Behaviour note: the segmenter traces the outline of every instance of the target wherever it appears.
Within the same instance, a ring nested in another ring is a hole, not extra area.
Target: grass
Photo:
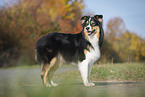
[[[94,64],[92,69],[91,76],[91,80],[98,81],[145,81],[145,63],[118,63],[114,64],[106,64],[100,65]],[[65,78],[65,80],[74,80],[74,79],[78,81],[79,80],[80,82],[81,78],[80,73],[78,70],[79,69],[73,69],[73,70],[65,72],[63,73],[65,74],[57,74],[56,77],[57,79],[57,76],[62,78],[62,79]],[[40,66],[38,65],[27,66],[23,65],[24,66],[11,67],[11,69],[27,69],[40,68]],[[62,65],[62,69],[64,67],[76,67],[78,66],[70,65]],[[73,76],[70,76],[71,75]]]
[[[145,81],[145,64],[141,63],[125,63],[121,64],[121,63],[119,64],[112,64],[98,65],[100,66],[96,65],[94,66],[92,70],[92,79],[99,81],[107,81],[105,80],[112,81]]]
[[[145,64],[139,63],[128,63],[130,64],[125,63],[121,63],[119,64],[110,64],[98,65],[94,65],[92,69],[91,79],[95,82],[96,86],[94,87],[86,87],[83,85],[79,71],[76,68],[76,66],[65,65],[61,67],[63,68],[67,67],[71,67],[71,69],[66,71],[67,72],[56,73],[54,77],[55,82],[56,82],[61,85],[58,87],[47,88],[42,85],[42,82],[40,78],[40,70],[36,68],[40,68],[40,66],[39,65],[35,66],[25,66],[15,67],[7,69],[0,69],[1,75],[3,75],[4,76],[0,76],[0,97],[145,97],[145,93],[144,91],[145,87],[145,83],[131,82],[114,82],[106,82],[109,81],[145,81]]]
[[[112,82],[117,81],[145,81],[145,64],[143,63],[119,63],[115,64],[110,64],[98,65],[94,65],[92,69],[91,76],[91,80],[96,81],[114,81]],[[80,74],[78,70],[73,70],[71,71],[66,72],[63,74],[57,76],[64,78],[65,78],[69,80],[74,80],[74,79],[78,81],[82,80],[81,79],[81,78]]]
[[[94,64],[92,69],[91,76],[91,80],[98,81],[145,81],[145,63],[118,63],[114,64],[106,64],[100,65]],[[63,74],[57,74],[56,77],[57,80],[58,76],[61,81],[64,77],[65,79],[66,80],[71,80],[69,81],[76,79],[74,80],[79,81],[81,80],[80,71],[79,73],[78,69],[75,69],[68,71]],[[26,65],[21,65],[23,66],[11,67],[8,69],[27,69],[40,68],[40,66],[38,65],[34,65],[30,66]],[[64,67],[76,67],[78,66],[70,65],[62,65],[62,69]]]

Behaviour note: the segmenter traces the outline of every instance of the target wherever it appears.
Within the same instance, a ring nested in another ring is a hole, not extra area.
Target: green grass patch
[[[117,63],[115,64],[108,64],[100,65],[94,64],[92,69],[91,76],[91,80],[94,81],[145,81],[145,64],[143,63]],[[59,74],[55,75],[54,78],[56,75],[56,80],[59,77],[60,80],[71,80],[69,81],[74,80],[81,81],[81,77],[80,73],[78,69],[71,69],[72,70]],[[9,68],[12,69],[27,69],[40,68],[40,65],[30,65],[32,66],[25,65],[21,65],[23,66],[11,67]],[[77,66],[71,65],[62,65],[61,68],[66,67],[75,67],[77,68]]]
[[[118,63],[116,64],[108,64],[100,65],[94,64],[92,69],[91,76],[91,80],[94,81],[145,81],[145,64],[143,63]],[[81,76],[79,70],[75,69],[76,70],[72,70],[62,73],[64,74],[57,75],[55,76],[59,76],[59,79],[64,80],[76,80],[81,82]]]
[[[141,63],[122,63],[118,64],[112,64],[98,65],[94,65],[93,69],[92,70],[92,74],[91,76],[92,80],[99,81],[107,81],[105,80],[114,81],[145,81],[145,64]]]
[[[91,87],[85,87],[83,84],[80,73],[76,66],[68,65],[63,65],[60,69],[62,70],[67,69],[66,71],[60,72],[60,71],[55,74],[54,75],[54,81],[60,85],[58,87],[54,87],[48,88],[43,86],[40,76],[40,70],[36,68],[40,68],[40,66],[39,65],[33,66],[21,66],[13,68],[5,69],[1,69],[0,72],[0,97],[144,97],[145,93],[144,90],[144,86],[145,86],[144,82],[107,82],[108,80],[111,81],[145,81],[145,65],[141,63],[128,63],[130,64],[124,63],[120,63],[122,64],[115,64],[95,65],[93,66],[92,71],[91,77],[92,81],[94,81],[96,85],[97,86]],[[105,82],[95,82],[96,81],[107,81]]]

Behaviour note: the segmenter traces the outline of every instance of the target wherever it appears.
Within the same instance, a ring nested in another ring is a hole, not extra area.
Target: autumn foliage
[[[0,66],[3,67],[11,66],[26,62],[29,63],[34,63],[34,53],[36,41],[42,36],[52,32],[69,33],[74,33],[72,34],[78,33],[80,32],[82,28],[80,23],[80,19],[82,15],[82,11],[84,7],[83,0],[8,0],[11,1],[7,3],[0,7]],[[118,18],[113,18],[108,22],[107,29],[105,32],[105,39],[102,50],[102,55],[100,61],[100,62],[104,63],[105,62],[111,62],[113,58],[114,63],[115,62],[136,61],[142,61],[145,57],[145,41],[135,34],[132,33],[125,29],[125,27],[122,19]],[[105,49],[107,48],[108,50]]]
[[[15,62],[25,58],[25,61],[34,62],[34,52],[36,40],[40,38],[42,36],[55,31],[66,33],[78,33],[82,29],[80,23],[80,19],[82,15],[81,11],[84,7],[82,0],[79,1],[75,0],[24,0],[15,0],[15,2],[13,2],[10,6],[10,2],[6,4],[2,7],[0,9],[0,66],[6,66],[15,65]]]
[[[103,56],[101,60],[105,62],[109,62],[107,61],[114,62],[134,62],[145,61],[145,40],[138,36],[134,33],[133,33],[126,29],[125,25],[123,21],[120,17],[115,17],[117,18],[113,18],[108,21],[107,28],[105,34],[105,42],[103,46],[102,52],[104,52],[102,56]]]

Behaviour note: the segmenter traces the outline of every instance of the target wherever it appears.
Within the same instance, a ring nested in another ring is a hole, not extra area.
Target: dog
[[[41,66],[41,71],[42,69],[41,76],[42,80],[45,86],[47,87],[58,86],[52,79],[54,73],[58,68],[59,66],[65,62],[68,63],[73,63],[71,62],[78,64],[78,66],[80,73],[82,77],[83,82],[85,86],[95,86],[95,85],[90,79],[91,70],[94,63],[94,62],[98,60],[101,54],[100,53],[100,49],[103,43],[104,37],[104,33],[102,23],[103,15],[96,15],[92,17],[88,16],[84,16],[81,18],[81,22],[82,28],[83,28],[81,32],[77,34],[70,34],[60,33],[56,32],[48,34],[39,39],[36,44],[35,53],[35,59]]]

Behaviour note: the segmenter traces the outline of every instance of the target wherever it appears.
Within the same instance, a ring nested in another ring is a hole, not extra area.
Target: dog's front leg
[[[83,60],[82,62],[78,64],[79,69],[82,77],[83,82],[85,86],[94,86],[94,84],[89,83],[89,79],[88,81],[89,77],[88,79],[89,75],[89,65],[87,60]]]
[[[88,74],[89,72],[88,76],[88,80],[90,84],[93,84],[90,86],[95,86],[95,85],[92,81],[91,83],[91,79],[90,79],[92,67],[94,62],[90,63],[88,66],[88,71],[89,69]]]

